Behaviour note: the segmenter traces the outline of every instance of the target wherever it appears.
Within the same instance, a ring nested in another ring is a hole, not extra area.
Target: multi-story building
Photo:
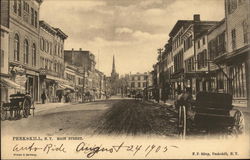
[[[89,51],[85,51],[80,48],[79,50],[73,50],[75,49],[69,50],[64,50],[64,58],[65,62],[71,65],[73,65],[80,69],[82,69],[85,75],[84,82],[84,92],[90,91],[88,92],[93,92],[93,87],[92,89],[93,83],[92,85],[95,72],[95,64],[96,66],[95,58],[94,54]]]
[[[172,79],[175,79],[175,88],[178,90],[182,90],[186,87],[191,87],[193,91],[193,94],[197,93],[196,89],[199,84],[197,80],[203,76],[197,72],[197,67],[199,64],[199,70],[201,67],[201,62],[197,60],[197,56],[201,59],[203,55],[207,53],[206,45],[206,38],[200,40],[199,36],[203,33],[208,31],[210,28],[218,23],[217,21],[200,21],[200,15],[194,15],[193,20],[179,20],[176,24],[172,30],[169,35],[172,39],[172,50],[174,58],[174,74],[172,75]],[[199,41],[197,39],[197,46],[194,43],[198,37]],[[196,47],[202,47],[200,48],[196,49]],[[204,62],[205,57],[202,61]],[[199,51],[197,54],[196,51]],[[200,43],[202,40],[202,44]]]
[[[165,100],[171,98],[171,99],[174,98],[175,92],[175,90],[171,90],[172,86],[174,86],[174,82],[172,82],[171,76],[172,76],[174,68],[173,54],[172,49],[172,45],[171,38],[166,44],[164,48],[164,54],[166,58],[163,59],[166,59],[164,65],[164,84],[163,88],[165,95],[163,100]]]
[[[8,77],[9,77],[8,72],[9,65],[8,61],[9,51],[9,31],[10,33],[9,26],[9,16],[8,12],[9,8],[8,9],[9,3],[9,1],[5,1],[1,0],[1,19],[0,28],[1,38],[1,42],[0,47],[1,45],[0,61],[1,59],[0,65],[1,63],[0,70],[0,91],[1,89],[0,97],[1,95],[0,100],[3,101],[8,101],[8,89],[9,85],[7,84],[9,80]],[[3,15],[2,13],[3,10]]]
[[[142,92],[148,85],[148,74],[150,73],[144,72],[146,73],[142,73],[130,74],[129,77],[129,91],[132,92]]]
[[[67,35],[57,28],[54,28],[44,21],[40,21],[39,23],[40,29],[40,39],[39,43],[40,61],[40,81],[39,86],[41,90],[40,92],[41,92],[45,91],[49,98],[48,101],[49,101],[53,102],[55,97],[57,97],[56,92],[59,83],[64,83],[63,77],[64,69],[64,51],[63,53],[64,42],[67,37]]]
[[[250,58],[249,54],[250,50],[250,11],[249,13],[250,5],[250,1],[246,0],[225,0],[225,19],[226,23],[227,47],[227,53],[224,59],[218,62],[218,63],[227,65],[227,72],[229,84],[229,92],[233,94],[234,103],[245,106],[249,106],[250,93],[249,95],[250,87],[249,83],[250,79],[249,69],[250,63]]]
[[[8,10],[1,10],[1,15],[9,14],[9,27],[10,31],[9,36],[9,67],[11,74],[11,79],[13,80],[25,88],[26,92],[30,93],[34,100],[38,100],[40,96],[38,87],[39,81],[39,49],[38,51],[39,45],[39,22],[38,20],[40,7],[42,0],[25,1],[21,0],[9,0]]]
[[[211,91],[217,91],[217,92],[221,91],[225,92],[227,89],[226,77],[225,74],[226,70],[225,65],[219,65],[219,66],[215,63],[221,59],[223,59],[226,53],[226,46],[227,42],[226,33],[226,23],[224,18],[220,23],[211,28],[205,36],[207,37],[207,45],[208,43],[207,49],[208,47],[207,64],[205,71],[207,68],[207,73],[208,77],[207,78],[208,82],[208,86]]]
[[[96,91],[96,98],[100,98],[99,99],[103,98],[104,95],[106,90],[105,89],[106,85],[105,84],[105,77],[104,73],[103,73],[100,71],[96,69],[95,71],[96,73],[95,85]]]
[[[64,79],[66,80],[66,84],[60,84],[60,87],[64,89],[65,92],[64,95],[68,95],[69,99],[68,100],[64,99],[67,101],[70,100],[71,102],[80,101],[81,101],[82,96],[83,78],[83,70],[78,70],[80,69],[75,66],[76,65],[72,65],[66,62],[65,65]]]

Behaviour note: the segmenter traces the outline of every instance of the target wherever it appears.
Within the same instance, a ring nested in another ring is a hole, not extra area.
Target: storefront
[[[9,96],[12,94],[14,94],[18,92],[23,93],[25,92],[25,88],[18,84],[12,80],[8,78],[2,77],[0,78],[0,82],[1,98],[0,97],[1,101],[2,102],[8,102],[9,100]]]
[[[38,86],[39,82],[39,76],[38,72],[33,71],[29,70],[26,70],[26,85],[25,83],[26,92],[30,94],[33,98],[35,101],[39,101],[39,84]]]

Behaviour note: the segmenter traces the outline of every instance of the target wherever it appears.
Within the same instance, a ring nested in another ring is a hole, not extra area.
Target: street
[[[130,99],[119,99],[115,99],[105,100],[88,103],[78,104],[50,105],[52,106],[41,105],[35,109],[35,113],[34,117],[30,116],[27,118],[23,118],[19,120],[10,120],[2,121],[2,135],[8,134],[9,135],[18,133],[24,135],[36,135],[36,134],[49,136],[60,135],[126,135],[148,135],[177,136],[177,132],[176,123],[177,119],[175,113],[171,112],[165,107],[149,102],[143,102]]]

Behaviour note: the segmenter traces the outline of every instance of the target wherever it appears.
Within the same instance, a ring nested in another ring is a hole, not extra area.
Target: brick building
[[[64,47],[64,42],[67,37],[67,35],[57,28],[54,28],[44,21],[39,21],[40,31],[39,49],[40,57],[40,68],[39,66],[40,74],[40,84],[39,82],[40,93],[44,91],[45,91],[48,97],[48,101],[50,102],[54,102],[57,96],[55,91],[59,88],[58,84],[60,84],[65,83],[63,79],[64,77],[64,51],[63,53]]]
[[[86,92],[88,91],[93,93],[94,91],[93,84],[93,80],[95,77],[95,67],[96,63],[94,54],[89,51],[85,51],[80,48],[79,50],[73,50],[75,49],[69,50],[64,50],[64,57],[65,63],[76,66],[77,68],[82,69],[85,74],[84,83],[84,92]]]
[[[9,2],[8,10],[9,9],[8,13],[3,14],[9,14],[9,27],[10,31],[9,38],[9,70],[11,73],[11,79],[23,86],[27,92],[31,94],[34,100],[39,100],[39,90],[38,86],[39,80],[39,49],[38,51],[39,45],[39,14],[40,6],[43,0],[25,1],[17,0],[13,0]],[[4,12],[8,12],[5,9]],[[2,9],[1,12],[2,15]]]

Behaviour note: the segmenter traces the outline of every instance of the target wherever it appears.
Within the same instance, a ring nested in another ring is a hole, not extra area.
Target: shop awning
[[[0,80],[0,84],[6,87],[8,87],[16,89],[24,90],[26,89],[22,86],[11,80],[7,78],[1,77]]]
[[[59,85],[58,83],[59,89],[63,89],[67,90],[67,89],[75,91],[74,87],[71,86],[66,84],[59,83]]]

